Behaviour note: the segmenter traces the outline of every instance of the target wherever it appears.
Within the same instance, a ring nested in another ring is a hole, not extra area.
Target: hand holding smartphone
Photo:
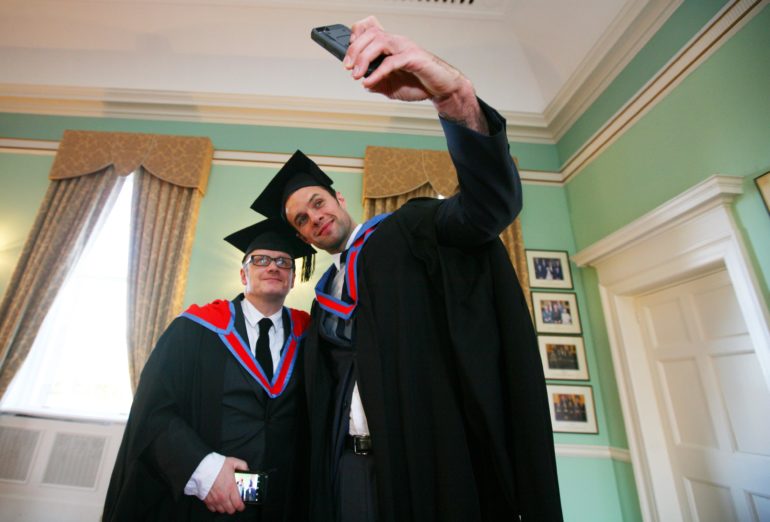
[[[235,479],[241,498],[245,504],[263,504],[266,495],[267,481],[268,475],[265,473],[239,472],[235,471]]]
[[[343,60],[348,48],[351,31],[347,26],[340,24],[334,24],[332,25],[318,27],[311,29],[311,39],[323,47],[341,61]],[[381,55],[370,63],[364,77],[368,77],[380,64],[385,57]]]

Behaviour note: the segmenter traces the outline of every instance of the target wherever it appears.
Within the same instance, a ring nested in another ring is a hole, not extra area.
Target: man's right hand
[[[237,511],[243,511],[246,507],[241,498],[235,481],[234,474],[235,470],[242,471],[248,471],[248,466],[246,462],[233,457],[226,457],[225,461],[210,490],[204,501],[208,509],[213,512],[233,514]]]
[[[352,71],[352,77],[357,80],[362,79],[362,85],[369,90],[396,100],[409,101],[431,100],[441,116],[446,119],[485,134],[489,132],[487,122],[478,102],[472,83],[460,71],[403,36],[387,33],[375,17],[370,16],[353,24],[351,28],[350,44],[342,65]],[[363,78],[370,63],[381,55],[385,58],[371,75]]]

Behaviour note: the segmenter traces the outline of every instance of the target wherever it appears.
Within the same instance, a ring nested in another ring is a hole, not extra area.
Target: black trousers
[[[339,495],[338,504],[339,522],[377,522],[377,496],[374,455],[355,455],[352,450],[346,449],[341,458],[339,468]]]

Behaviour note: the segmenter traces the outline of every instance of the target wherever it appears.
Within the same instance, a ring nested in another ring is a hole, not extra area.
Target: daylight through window
[[[42,416],[122,420],[127,417],[132,398],[129,381],[126,333],[127,309],[127,283],[131,196],[134,176],[128,176],[116,202],[102,227],[96,230],[83,254],[65,282],[45,320],[27,358],[8,389],[0,404],[1,410]]]

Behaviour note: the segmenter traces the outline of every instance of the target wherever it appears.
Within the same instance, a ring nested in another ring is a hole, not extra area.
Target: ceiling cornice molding
[[[767,4],[770,0],[736,0],[726,6],[707,24],[651,79],[576,152],[566,161],[561,171],[565,182],[577,174],[677,86],[693,71],[727,41]]]
[[[510,7],[509,0],[487,0],[472,2],[432,2],[421,0],[368,0],[364,2],[357,0],[324,0],[320,2],[316,0],[91,0],[107,2],[114,4],[160,4],[188,6],[193,5],[209,6],[213,8],[232,7],[258,10],[268,8],[284,10],[288,9],[301,10],[321,10],[328,12],[356,13],[362,18],[369,15],[393,14],[398,15],[428,15],[435,17],[488,20],[496,20],[503,16]]]
[[[632,60],[683,2],[683,0],[654,0],[645,5],[634,2],[629,3],[579,66],[545,110],[544,115],[552,138],[557,143],[570,128]],[[628,19],[635,19],[633,23],[629,23]]]
[[[228,150],[214,150],[213,163],[220,165],[233,165],[267,167],[281,167],[292,155],[288,153],[280,153]],[[52,156],[56,154],[59,145],[59,141],[0,138],[0,153],[15,153],[31,155],[45,155]],[[337,172],[348,172],[359,173],[363,172],[364,162],[363,158],[319,155],[309,155],[320,167]],[[520,176],[523,182],[534,184],[561,185],[561,173],[555,172],[520,170]]]
[[[403,103],[388,101],[362,102],[335,100],[235,94],[200,93],[130,89],[109,89],[85,87],[5,84],[0,84],[0,112],[83,117],[98,117],[273,126],[367,132],[398,133],[434,136],[444,136],[434,108],[428,103]],[[510,112],[500,112],[507,121],[508,140],[553,144],[542,115]]]
[[[247,95],[56,86],[0,84],[0,112],[65,116],[100,117],[192,122],[241,124],[367,132],[399,133],[432,136],[443,136],[434,108],[428,103],[400,103],[388,101],[359,102],[319,99]],[[736,0],[727,5],[612,117],[565,162],[560,172],[522,171],[522,179],[534,183],[563,184],[575,176],[662,99],[690,73],[767,5],[770,0]],[[501,112],[506,121],[509,141],[551,144],[556,142],[544,115],[507,112]]]

